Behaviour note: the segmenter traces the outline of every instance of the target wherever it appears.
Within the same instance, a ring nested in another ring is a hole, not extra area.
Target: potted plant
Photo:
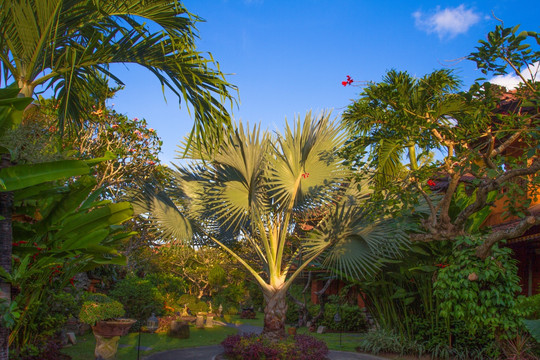
[[[96,339],[95,356],[97,360],[103,360],[114,359],[117,349],[120,336],[126,335],[130,327],[137,321],[133,319],[128,319],[120,318],[126,313],[122,304],[114,300],[103,294],[96,293],[85,295],[79,316],[80,321],[91,326]]]

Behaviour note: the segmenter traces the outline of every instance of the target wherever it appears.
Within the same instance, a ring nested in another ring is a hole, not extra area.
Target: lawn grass
[[[184,348],[219,344],[229,335],[236,334],[238,329],[222,326],[217,326],[212,328],[198,329],[192,326],[190,329],[190,339],[179,339],[168,337],[165,333],[155,334],[142,333],[140,343],[141,347],[151,347],[152,349],[148,351],[140,350],[140,357],[163,351]],[[62,353],[69,355],[74,359],[81,360],[94,360],[95,339],[92,333],[77,337],[77,344],[73,346],[62,349]],[[138,333],[131,333],[120,338],[117,359],[137,359],[137,349]]]
[[[356,352],[356,348],[359,342],[363,335],[362,333],[341,333],[341,347],[340,344],[340,333],[327,333],[321,334],[309,332],[307,328],[303,327],[296,330],[298,334],[303,334],[312,336],[316,338],[325,342],[330,350]]]
[[[152,349],[148,351],[140,351],[140,358],[158,352],[182,348],[213,345],[220,344],[228,335],[237,334],[237,329],[231,327],[221,326],[216,326],[212,328],[200,329],[190,326],[190,339],[182,339],[170,338],[165,333],[157,334],[141,333],[141,347],[151,347]],[[304,334],[313,336],[318,339],[325,341],[330,350],[346,351],[355,352],[357,345],[363,334],[361,333],[342,333],[340,346],[340,333],[331,333],[319,334],[309,332],[306,327],[297,329],[297,334]],[[83,336],[77,337],[77,344],[71,347],[64,348],[62,352],[78,360],[94,360],[94,354],[95,340],[93,334],[91,333]],[[121,337],[117,355],[118,359],[137,359],[137,349],[138,333],[131,333],[126,336]],[[263,327],[264,315],[258,312],[255,319],[242,319],[237,315],[232,316],[225,321],[241,326],[241,324]]]
[[[242,319],[241,320],[240,315],[237,315],[225,316],[225,321],[236,325],[242,325],[240,324],[247,325],[258,326],[263,327],[264,321],[264,314],[259,312],[256,312],[256,318],[254,319]]]

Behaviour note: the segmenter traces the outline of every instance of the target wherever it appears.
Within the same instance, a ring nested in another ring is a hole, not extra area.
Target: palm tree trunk
[[[264,297],[266,304],[264,311],[264,326],[262,334],[271,341],[278,341],[286,338],[285,325],[287,306],[286,299],[287,289],[273,289],[264,291]]]
[[[0,192],[0,264],[8,273],[11,272],[12,238],[12,230],[11,215],[13,199],[13,195],[12,192]],[[9,330],[0,324],[0,360],[9,360]],[[11,299],[11,287],[9,283],[7,283],[0,279],[0,299],[5,302],[5,304],[9,306]],[[2,154],[0,162],[0,168],[5,168],[11,166],[10,155],[8,154]]]

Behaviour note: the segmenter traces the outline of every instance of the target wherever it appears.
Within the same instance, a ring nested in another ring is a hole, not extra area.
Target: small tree
[[[219,245],[247,269],[262,289],[266,303],[263,334],[272,340],[285,337],[284,324],[287,305],[285,299],[287,290],[297,276],[315,259],[324,255],[326,262],[334,264],[340,271],[358,277],[379,267],[381,258],[396,255],[400,244],[406,241],[405,235],[392,220],[377,216],[372,209],[365,207],[370,192],[367,182],[355,183],[349,180],[351,174],[336,153],[344,141],[340,128],[331,123],[326,115],[314,120],[308,114],[303,123],[299,119],[293,128],[287,126],[284,135],[278,135],[274,138],[256,128],[248,132],[241,124],[221,147],[211,162],[194,164],[187,168],[179,168],[175,173],[175,182],[162,190],[147,185],[146,192],[136,202],[142,212],[146,212],[155,220],[155,225],[164,235],[178,240],[197,241],[202,246],[207,240]],[[320,215],[310,231],[294,232],[295,224],[305,222],[306,215],[316,209]],[[250,248],[252,256],[241,257],[236,248]]]
[[[531,49],[530,40],[540,41],[539,34],[525,31],[517,34],[518,27],[507,29],[497,26],[470,57],[484,73],[498,75],[510,72],[516,74],[524,83],[514,91],[508,92],[487,82],[477,82],[465,93],[456,92],[457,79],[446,71],[438,71],[416,80],[404,73],[390,72],[383,82],[369,85],[360,99],[350,106],[344,117],[354,136],[349,152],[354,160],[358,160],[355,154],[366,145],[377,144],[368,149],[385,175],[393,177],[394,182],[388,185],[389,193],[399,194],[399,201],[392,200],[391,205],[416,204],[421,197],[429,209],[429,214],[422,219],[423,233],[410,236],[413,241],[453,241],[478,229],[475,219],[484,219],[479,213],[489,211],[495,200],[506,201],[505,207],[506,217],[515,216],[517,223],[510,229],[491,229],[476,250],[477,257],[486,258],[492,246],[502,240],[519,236],[531,227],[540,223],[540,214],[528,212],[531,200],[538,196],[540,163],[539,151],[540,93],[538,84],[530,72],[540,60],[540,51]],[[420,155],[439,150],[443,160],[421,164],[415,149],[421,149]],[[409,148],[409,163],[401,167],[401,154],[404,148]],[[396,168],[403,170],[399,177]],[[394,146],[382,147],[389,142]],[[439,76],[446,73],[451,77]]]

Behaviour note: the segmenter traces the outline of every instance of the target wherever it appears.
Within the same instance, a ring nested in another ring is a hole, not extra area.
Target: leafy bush
[[[349,331],[354,332],[365,331],[367,328],[367,323],[364,314],[358,306],[344,305],[338,305],[330,303],[325,305],[325,309],[322,319],[321,317],[316,325],[322,325],[331,330],[338,331]],[[311,317],[316,316],[320,309],[320,305],[312,305],[308,307]],[[337,312],[340,314],[341,322],[335,322],[334,318]]]
[[[291,300],[287,299],[286,324],[287,323],[291,324],[295,324],[298,322],[299,314],[299,308],[297,304]]]
[[[198,312],[207,312],[208,310],[208,305],[204,302],[198,300],[195,296],[188,294],[184,294],[178,299],[177,303],[180,307],[184,307],[186,304],[190,312],[194,315]]]
[[[172,274],[166,273],[153,273],[146,276],[145,279],[149,281],[153,286],[157,288],[162,295],[171,294],[175,296],[176,298],[186,293],[188,286],[185,280],[181,277]]]
[[[209,308],[207,304],[205,302],[199,301],[189,305],[188,303],[188,307],[192,313],[193,314],[195,315],[196,314],[199,312],[207,312]]]
[[[538,294],[528,297],[519,297],[515,308],[523,314],[525,319],[533,320],[536,319],[540,319],[540,294]]]
[[[67,319],[73,316],[77,316],[80,308],[80,304],[72,293],[65,291],[56,291],[46,290],[44,299],[40,300],[36,305],[39,307],[35,318],[29,326],[31,328],[41,335],[39,336],[45,339],[55,335],[63,326]]]
[[[195,296],[188,294],[184,294],[180,296],[177,302],[178,304],[182,306],[187,304],[189,308],[189,305],[197,302],[198,300]]]
[[[500,337],[504,339],[513,337],[521,325],[522,314],[516,306],[516,295],[520,290],[516,262],[510,258],[511,249],[494,246],[491,255],[484,260],[477,257],[474,249],[481,243],[482,239],[470,236],[461,238],[455,242],[453,251],[446,261],[449,265],[439,271],[437,279],[434,284],[434,294],[440,302],[439,315],[448,320],[461,320],[467,325],[465,330],[473,337],[478,331],[487,331],[493,339]]]
[[[224,314],[229,315],[237,315],[239,311],[237,307],[233,305],[228,305],[224,310]]]
[[[126,313],[121,303],[110,298],[103,294],[93,294],[90,296],[86,296],[86,299],[90,299],[83,302],[79,315],[79,319],[81,322],[94,326],[96,322],[121,317]]]
[[[123,304],[126,311],[126,315],[127,317],[145,321],[153,313],[157,315],[162,315],[164,308],[164,302],[163,298],[156,287],[148,280],[139,278],[134,276],[129,276],[118,282],[109,294],[113,298],[117,300]]]
[[[394,353],[402,355],[409,354],[421,356],[424,351],[423,346],[417,342],[409,340],[399,336],[393,332],[383,329],[380,329],[368,332],[358,343],[358,350],[362,352],[366,352],[374,354],[378,354],[382,352]]]
[[[17,351],[10,351],[10,358],[13,360],[54,360],[71,359],[71,357],[67,355],[61,353],[62,345],[59,340],[55,339],[49,339],[48,341],[41,343],[37,345],[29,344],[25,344],[24,348]]]
[[[229,336],[221,343],[224,348],[225,355],[232,360],[247,360],[270,359],[307,360],[325,360],[328,353],[328,349],[325,343],[310,336],[304,335],[296,335],[294,338],[290,337],[283,341],[275,343],[270,342],[260,335],[249,334],[244,336],[238,335],[233,335]]]
[[[468,324],[460,320],[453,320],[448,323],[444,321],[433,323],[426,319],[414,318],[415,330],[414,340],[423,346],[424,350],[429,353],[434,357],[441,358],[471,356],[477,359],[493,359],[498,358],[500,351],[499,347],[492,337],[492,334],[485,328],[479,328],[473,337],[468,331]]]
[[[226,307],[230,305],[237,305],[246,302],[248,299],[248,293],[246,287],[242,284],[231,284],[226,287],[221,288],[212,298],[212,302],[217,306],[222,305]]]

